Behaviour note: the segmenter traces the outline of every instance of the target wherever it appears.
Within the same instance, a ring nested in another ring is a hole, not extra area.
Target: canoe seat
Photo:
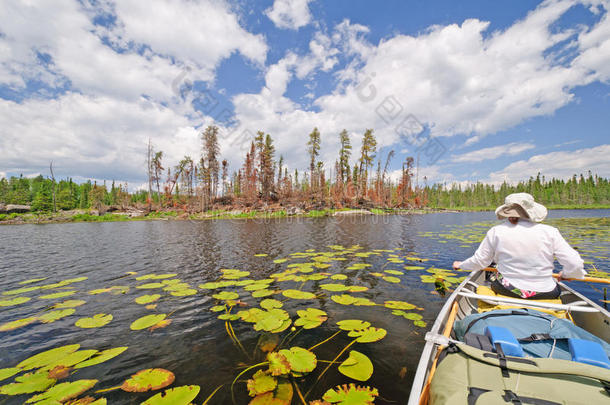
[[[506,309],[521,308],[524,306],[505,304],[488,303],[479,300],[478,305],[478,312],[481,313],[499,309]],[[478,285],[476,293],[481,295],[485,295],[493,297],[497,297],[514,298],[495,293],[490,287]],[[540,308],[535,308],[536,310],[550,314],[560,318],[566,319],[568,316],[565,310],[556,310]],[[552,303],[557,304],[562,304],[561,298],[554,299],[536,300],[536,302]]]

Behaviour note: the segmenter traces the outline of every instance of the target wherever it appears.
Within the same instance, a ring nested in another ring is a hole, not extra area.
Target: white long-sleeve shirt
[[[555,282],[552,277],[554,257],[556,257],[563,268],[563,277],[582,279],[586,273],[583,267],[584,263],[578,252],[573,249],[560,234],[559,230],[551,226],[520,219],[517,224],[511,224],[508,220],[490,229],[473,256],[461,263],[461,269],[469,271],[483,269],[495,261],[498,270],[506,280],[519,289],[540,292],[550,291],[555,288]]]

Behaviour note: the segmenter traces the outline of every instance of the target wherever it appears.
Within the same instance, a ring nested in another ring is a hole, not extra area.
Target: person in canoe
[[[490,229],[474,254],[463,262],[454,261],[453,268],[471,271],[487,268],[494,261],[497,265],[497,273],[492,275],[491,289],[498,294],[518,298],[541,299],[551,299],[559,297],[560,289],[552,276],[555,257],[563,267],[559,278],[568,278],[583,279],[585,274],[583,261],[578,252],[567,243],[557,228],[539,223],[547,217],[547,208],[536,202],[529,193],[515,193],[507,196],[504,203],[494,211],[498,219],[504,219],[504,222]]]

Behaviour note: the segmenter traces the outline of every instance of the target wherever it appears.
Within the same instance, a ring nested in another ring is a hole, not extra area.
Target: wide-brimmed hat
[[[536,222],[540,222],[544,220],[548,213],[547,209],[542,204],[536,203],[531,195],[527,193],[515,193],[508,195],[505,199],[505,203],[497,208],[495,212],[498,219],[503,219],[511,217],[518,217]]]

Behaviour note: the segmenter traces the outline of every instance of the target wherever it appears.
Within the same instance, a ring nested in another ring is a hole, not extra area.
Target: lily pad
[[[231,281],[221,281],[217,282],[208,282],[199,285],[199,288],[204,289],[215,289],[227,287],[235,285],[235,282]]]
[[[44,278],[38,278],[30,279],[23,281],[22,281],[17,284],[24,285],[29,284],[45,280],[48,278],[46,277],[42,277]]]
[[[338,292],[341,291],[346,291],[350,288],[349,287],[342,284],[330,283],[326,283],[328,284],[321,284],[320,287],[328,291]]]
[[[316,368],[317,362],[316,357],[314,353],[306,349],[296,346],[289,349],[284,349],[279,351],[279,354],[283,355],[286,359],[290,365],[291,371],[299,373],[307,373],[312,371]]]
[[[51,370],[57,367],[66,368],[71,367],[76,364],[84,361],[88,359],[94,355],[98,353],[98,351],[94,349],[88,350],[80,350],[59,358],[44,366],[44,370]]]
[[[138,372],[122,383],[121,390],[129,392],[143,392],[160,389],[172,384],[175,379],[174,375],[171,371],[159,368],[154,368],[152,369],[145,369]]]
[[[272,392],[268,392],[257,396],[250,401],[249,405],[290,405],[292,400],[293,395],[293,391],[292,384],[286,379],[280,377],[276,389]]]
[[[377,388],[355,386],[353,383],[348,385],[337,386],[334,390],[330,389],[323,395],[323,399],[331,403],[336,403],[340,405],[366,405],[373,404],[374,400],[379,394]]]
[[[376,304],[370,300],[366,298],[359,298],[351,296],[347,294],[343,294],[341,295],[334,295],[330,298],[335,302],[344,305],[367,306],[375,306]]]
[[[284,310],[277,308],[266,311],[262,311],[262,313],[258,314],[259,318],[254,325],[254,329],[258,331],[264,330],[270,332],[279,332],[278,329],[285,325],[285,321],[290,320],[289,314]]]
[[[400,283],[401,281],[401,279],[397,277],[391,276],[383,276],[382,278],[386,281],[392,283]]]
[[[258,370],[253,376],[253,378],[247,381],[247,386],[249,395],[253,397],[262,394],[273,391],[277,386],[277,379],[269,374],[269,372],[261,370]]]
[[[151,327],[156,324],[163,320],[167,317],[167,314],[153,314],[151,315],[147,315],[137,319],[130,325],[130,330],[140,330],[145,329]]]
[[[283,354],[276,352],[272,352],[267,354],[267,359],[269,362],[269,370],[273,376],[276,376],[288,374],[291,370],[291,366],[287,359]]]
[[[65,297],[70,296],[76,293],[76,291],[64,291],[66,292],[61,292],[50,294],[45,295],[37,297],[40,299],[56,299]]]
[[[174,273],[170,273],[172,274],[149,274],[137,277],[136,280],[140,281],[142,280],[155,279],[153,280],[166,279],[171,278],[176,276],[178,274]]]
[[[290,289],[282,291],[282,293],[285,297],[295,299],[311,299],[315,298],[315,294],[308,292],[301,291],[299,290]]]
[[[343,280],[347,279],[347,276],[343,274],[336,274],[330,277],[330,278],[334,280]]]
[[[8,300],[0,300],[0,307],[5,307],[18,305],[27,302],[31,300],[31,298],[27,297],[16,297],[16,298]]]
[[[224,291],[219,293],[212,295],[214,299],[215,298],[219,300],[234,300],[240,297],[238,293]]]
[[[294,324],[297,326],[303,326],[304,329],[311,329],[315,328],[319,326],[328,319],[327,313],[321,310],[313,308],[308,308],[305,310],[298,310],[297,313],[299,317]]]
[[[189,288],[185,289],[181,289],[176,291],[171,292],[171,295],[179,297],[190,296],[197,294],[197,290]]]
[[[359,343],[369,343],[378,341],[382,339],[386,336],[387,332],[385,329],[381,328],[370,327],[363,330],[358,330],[360,331],[353,330],[348,333],[348,336],[353,337],[358,337],[356,341]]]
[[[396,275],[403,275],[404,273],[400,271],[396,270],[384,270],[384,272],[389,274]]]
[[[357,351],[353,350],[349,352],[349,356],[338,368],[341,373],[350,378],[360,381],[367,381],[372,376],[373,370],[373,365],[369,358],[365,355]]]
[[[138,289],[150,289],[161,288],[166,287],[166,285],[160,282],[156,282],[152,283],[146,283],[135,287]]]
[[[55,304],[52,308],[59,309],[72,308],[80,306],[85,304],[87,302],[83,300],[67,300],[60,303]]]
[[[34,396],[27,400],[26,403],[45,401],[52,403],[62,403],[70,399],[74,398],[93,387],[99,380],[92,379],[90,380],[80,380],[72,382],[61,383],[54,386],[43,393]]]
[[[51,349],[41,352],[24,360],[17,365],[17,367],[23,370],[28,370],[43,367],[53,362],[57,359],[61,358],[70,354],[76,351],[80,348],[80,344],[72,344]]]
[[[408,265],[410,266],[404,266],[403,268],[406,270],[422,270],[426,268],[422,266],[414,266]]]
[[[162,296],[159,294],[154,294],[150,295],[144,295],[140,296],[135,299],[135,302],[139,304],[148,304],[156,301]]]
[[[30,373],[19,376],[15,378],[15,382],[0,387],[0,394],[7,395],[17,395],[38,392],[45,390],[56,382],[56,380],[48,377],[47,372],[40,372],[38,373]]]
[[[348,331],[359,330],[363,330],[371,326],[370,322],[359,320],[342,320],[337,322],[337,326],[338,325],[340,329]]]
[[[31,287],[25,287],[17,289],[6,291],[1,294],[5,295],[17,295],[28,292],[38,290],[42,288],[41,286],[33,286]]]
[[[235,280],[241,278],[246,277],[251,274],[250,273],[249,271],[245,271],[234,269],[220,269],[223,274],[223,276],[222,277],[226,279]]]
[[[0,325],[0,332],[15,330],[15,329],[28,325],[37,321],[39,319],[36,317],[27,317],[29,318],[25,318],[5,323],[5,324]]]
[[[0,369],[0,381],[4,380],[22,371],[22,369],[15,367],[11,368],[8,368]]]
[[[267,309],[267,310],[275,308],[281,308],[283,305],[283,303],[277,300],[273,299],[264,299],[260,304],[261,308]]]
[[[200,387],[196,385],[192,385],[188,386],[183,386],[171,388],[155,395],[140,404],[142,405],[188,405],[199,393]]]
[[[407,310],[414,309],[416,306],[412,304],[402,301],[384,301],[384,306],[391,309],[403,310]]]
[[[252,297],[259,298],[270,296],[276,293],[276,291],[265,289],[261,290],[260,290],[252,292]]]
[[[74,366],[75,369],[79,369],[103,363],[119,355],[125,351],[129,347],[119,347],[110,349],[100,351],[93,357],[85,361],[78,363]]]
[[[109,314],[100,313],[95,315],[92,317],[88,317],[82,318],[75,322],[75,326],[82,328],[94,328],[101,327],[109,323],[113,319],[113,315]]]
[[[51,323],[60,319],[68,316],[74,314],[76,310],[72,308],[67,308],[69,309],[64,309],[51,311],[47,312],[42,315],[38,316],[38,320],[43,323]]]

